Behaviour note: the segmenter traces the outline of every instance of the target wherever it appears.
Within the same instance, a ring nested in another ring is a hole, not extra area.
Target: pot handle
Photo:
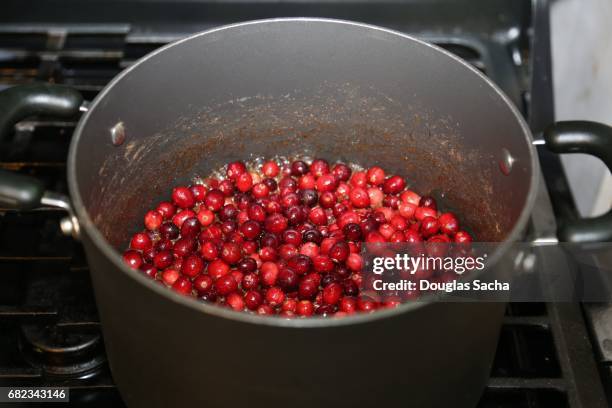
[[[52,84],[31,84],[12,87],[0,92],[0,136],[1,138],[10,132],[15,123],[27,117],[37,115],[41,115],[65,118],[69,118],[77,115],[83,101],[82,95],[77,91],[71,88],[65,86]]]
[[[551,125],[543,133],[547,148],[556,153],[583,153],[595,156],[601,159],[612,172],[612,127],[600,123],[587,121],[562,121]],[[593,218],[573,219],[566,217],[559,217],[558,237],[560,241],[577,243],[598,242],[612,242],[612,208],[607,213]]]
[[[15,123],[29,116],[40,115],[68,118],[75,116],[80,110],[83,100],[79,92],[66,86],[50,84],[32,84],[30,85],[16,86],[0,92],[0,140],[11,131]],[[44,205],[56,207],[66,210],[69,216],[61,221],[61,228],[64,233],[79,238],[79,227],[68,197],[60,194],[45,190],[44,185],[37,178],[0,169],[0,206],[5,208],[18,209],[32,209]]]

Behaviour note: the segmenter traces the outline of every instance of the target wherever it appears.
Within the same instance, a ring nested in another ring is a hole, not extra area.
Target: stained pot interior
[[[142,227],[142,215],[159,200],[168,199],[171,186],[188,181],[232,160],[300,154],[367,165],[380,165],[389,172],[405,176],[416,191],[442,196],[446,207],[454,209],[481,241],[501,241],[514,225],[526,201],[531,178],[530,148],[514,115],[501,98],[477,74],[436,49],[397,35],[361,26],[327,21],[275,21],[231,28],[187,40],[148,59],[119,80],[98,103],[85,126],[77,146],[77,183],[83,202],[96,226],[115,248],[123,246],[132,232]],[[126,141],[120,146],[112,145],[108,129],[121,120],[126,128]],[[507,150],[514,158],[513,170],[507,175],[501,173],[499,164]]]

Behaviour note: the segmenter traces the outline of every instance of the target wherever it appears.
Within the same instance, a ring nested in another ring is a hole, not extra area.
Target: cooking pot
[[[79,236],[86,250],[112,375],[128,407],[347,406],[381,406],[394,403],[422,407],[474,407],[486,383],[498,338],[505,304],[418,302],[392,309],[338,319],[284,319],[239,313],[178,295],[123,264],[120,253],[151,203],[168,198],[168,189],[234,160],[300,154],[381,167],[407,178],[416,191],[442,196],[480,241],[500,242],[485,273],[494,274],[507,260],[511,242],[523,239],[538,185],[539,168],[532,137],[519,112],[493,83],[465,62],[442,49],[397,32],[358,23],[320,19],[278,19],[235,24],[200,33],[153,52],[115,77],[86,110],[77,92],[57,85],[34,85],[11,88],[0,94],[0,130],[7,132],[18,119],[37,114],[72,118],[81,108],[86,111],[75,130],[68,159],[68,177],[71,202],[28,177],[3,171],[0,177],[0,204],[24,209],[53,204],[69,211],[71,217],[63,222],[63,230]],[[612,129],[586,121],[553,124],[544,134],[547,146],[557,153],[586,152],[612,163]],[[562,241],[609,240],[612,229],[611,214],[594,219],[567,222],[558,230]]]

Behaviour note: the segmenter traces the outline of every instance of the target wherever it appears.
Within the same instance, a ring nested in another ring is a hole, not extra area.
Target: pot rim
[[[351,315],[336,319],[317,317],[287,319],[273,316],[264,316],[236,311],[186,297],[161,286],[142,274],[136,273],[123,262],[120,253],[107,241],[94,224],[85,207],[77,185],[76,170],[76,154],[78,145],[83,135],[83,129],[90,116],[108,93],[138,66],[146,62],[154,56],[180,44],[216,32],[252,25],[297,22],[334,24],[355,26],[403,38],[433,49],[476,74],[504,103],[519,123],[525,140],[529,147],[531,166],[532,170],[527,198],[520,215],[510,233],[489,258],[487,268],[492,267],[514,241],[518,240],[529,218],[535,202],[539,179],[539,168],[538,159],[532,144],[533,138],[530,130],[520,112],[498,86],[482,73],[465,61],[453,54],[437,46],[403,33],[373,25],[345,20],[324,18],[299,17],[301,18],[277,18],[256,20],[226,25],[194,34],[159,48],[143,57],[114,77],[93,100],[88,110],[79,121],[70,144],[67,166],[67,174],[70,196],[82,231],[92,240],[94,245],[109,259],[117,269],[145,287],[170,301],[198,312],[202,312],[240,322],[279,327],[302,328],[311,328],[334,327],[372,322],[381,319],[391,317],[423,307],[434,302],[425,300],[406,303],[392,309],[377,310],[373,313]],[[445,294],[435,298],[445,298]]]

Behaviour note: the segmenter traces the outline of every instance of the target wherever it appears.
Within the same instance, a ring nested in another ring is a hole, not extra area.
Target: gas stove
[[[536,133],[554,120],[551,68],[548,1],[500,0],[470,1],[418,1],[302,0],[274,2],[256,0],[234,1],[117,1],[110,4],[100,1],[34,1],[26,8],[21,1],[5,1],[0,19],[0,89],[39,80],[70,85],[81,91],[87,101],[92,99],[112,77],[149,51],[188,34],[232,22],[272,17],[315,16],[354,20],[392,28],[433,42],[465,59],[494,80],[521,110]],[[58,224],[64,213],[51,207],[28,211],[0,210],[0,386],[69,386],[72,405],[87,403],[117,407],[124,406],[108,368],[85,256],[79,243],[62,235]],[[512,303],[508,307],[490,380],[478,407],[542,407],[601,408],[609,406],[602,384],[610,382],[604,353],[593,351],[603,340],[597,337],[602,322],[588,309],[577,303]],[[41,177],[48,189],[67,193],[65,159],[75,122],[34,118],[18,123],[13,136],[0,142],[0,167]],[[555,214],[576,214],[559,158],[542,150],[540,156],[547,189],[541,189],[530,228],[533,236],[545,237],[555,232]],[[568,260],[551,260],[549,267],[568,268]]]

